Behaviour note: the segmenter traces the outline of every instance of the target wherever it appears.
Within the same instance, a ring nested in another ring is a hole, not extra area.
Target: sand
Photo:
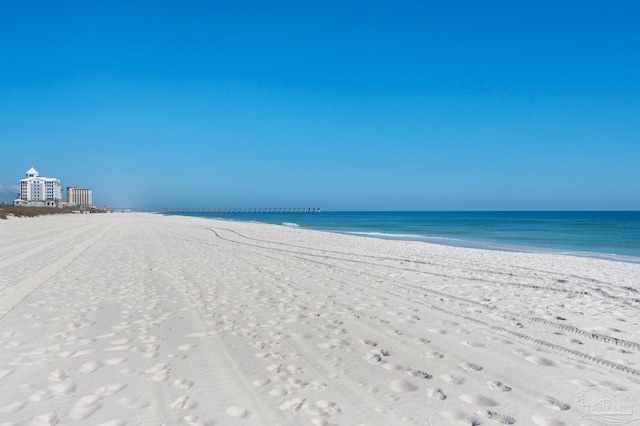
[[[414,425],[485,424],[558,425],[635,423],[640,415],[640,265],[560,255],[514,253],[365,238],[270,225],[134,213],[43,217],[0,221],[0,425]]]

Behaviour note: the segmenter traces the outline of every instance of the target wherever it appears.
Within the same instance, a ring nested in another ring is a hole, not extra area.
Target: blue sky
[[[25,1],[0,3],[0,201],[10,202],[25,171],[33,166],[44,176],[61,178],[64,186],[91,187],[97,206],[318,206],[328,210],[640,210],[640,58],[639,1],[325,1],[321,2],[165,1]]]

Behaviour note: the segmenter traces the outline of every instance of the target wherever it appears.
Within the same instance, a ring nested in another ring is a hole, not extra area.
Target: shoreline
[[[640,256],[627,255],[594,251],[575,250],[551,247],[516,244],[508,244],[496,241],[467,239],[442,236],[432,236],[370,231],[356,231],[325,229],[312,226],[302,226],[294,222],[286,222],[278,223],[255,220],[244,220],[236,218],[226,218],[222,216],[204,216],[190,215],[170,214],[166,216],[175,216],[194,217],[226,221],[279,225],[287,227],[312,230],[316,231],[383,239],[389,240],[423,242],[427,243],[453,247],[458,247],[499,251],[529,253],[539,253],[583,257],[629,263],[640,264]]]
[[[593,408],[605,400],[631,407],[631,415],[619,412],[617,420],[633,420],[640,397],[640,264],[563,255],[486,250],[371,238],[267,224],[139,213],[119,214],[58,216],[0,221],[0,381],[0,416],[7,425],[35,424],[64,425],[78,424],[115,425],[163,424],[192,425],[336,424],[405,425],[444,424],[498,424],[569,425],[606,419]]]
[[[403,241],[414,241],[447,246],[486,250],[523,253],[533,253],[582,257],[620,262],[640,264],[640,257],[590,251],[580,251],[564,250],[555,248],[517,245],[509,245],[495,242],[467,240],[454,238],[438,237],[429,237],[400,235],[396,236],[391,234],[383,235],[372,235],[364,233],[350,232],[327,231],[367,237]]]

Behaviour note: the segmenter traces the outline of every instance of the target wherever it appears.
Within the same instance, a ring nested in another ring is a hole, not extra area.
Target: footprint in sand
[[[133,397],[125,397],[118,400],[118,402],[123,406],[127,408],[137,409],[141,409],[146,407],[150,405],[150,402],[139,398]]]
[[[157,357],[159,356],[158,347],[154,345],[154,347],[149,347],[145,349],[143,354],[141,355],[144,357],[148,359],[152,359]]]
[[[279,387],[269,391],[269,395],[279,397],[277,396],[282,396],[286,395],[290,393],[287,389],[280,387]]]
[[[87,418],[100,408],[101,406],[99,402],[101,398],[99,395],[91,394],[82,397],[72,408],[69,417],[75,420],[81,420]]]
[[[173,384],[176,388],[184,390],[189,388],[193,386],[194,382],[186,379],[177,379],[175,380],[174,380]]]
[[[439,400],[444,400],[448,397],[447,396],[442,389],[438,388],[434,388],[436,389],[427,389],[427,395],[432,398]]]
[[[82,373],[90,373],[94,372],[103,366],[105,364],[99,361],[91,361],[82,365],[79,370]]]
[[[272,341],[257,341],[251,345],[259,349],[264,350],[266,349],[271,350],[278,349],[281,345],[281,343]]]
[[[236,406],[231,406],[225,410],[225,412],[228,416],[238,418],[246,418],[250,416],[251,414],[249,410]]]
[[[96,394],[104,396],[108,396],[119,392],[124,389],[127,385],[123,384],[111,384],[109,385],[103,386],[96,389],[95,392]]]
[[[463,363],[459,365],[462,369],[469,371],[479,371],[483,370],[483,367],[479,365],[471,363]]]
[[[75,323],[70,323],[66,324],[66,327],[67,331],[73,331],[90,326],[92,324],[88,322],[73,322]]]
[[[308,383],[308,386],[314,390],[318,391],[322,391],[327,389],[328,385],[326,383],[317,381],[312,381]]]
[[[489,381],[487,383],[490,389],[495,390],[493,391],[498,391],[502,392],[511,391],[512,389],[511,387],[499,381]]]
[[[161,363],[156,365],[145,370],[145,373],[154,375],[150,378],[154,381],[167,381],[169,373],[169,367],[165,364]]]
[[[336,349],[339,346],[333,342],[330,340],[331,341],[320,343],[317,346],[317,347],[324,350]]]
[[[151,335],[141,340],[142,343],[148,344],[152,344],[157,342],[160,340],[161,340],[159,336]]]
[[[261,352],[255,354],[254,357],[260,359],[269,360],[267,359],[279,360],[284,358],[284,355],[274,352]]]
[[[369,364],[377,364],[381,362],[382,361],[382,357],[380,353],[376,352],[370,352],[366,354],[365,358]]]
[[[187,358],[187,355],[179,354],[168,354],[167,357],[174,360],[182,360]],[[154,353],[154,358],[157,354],[158,353]]]
[[[33,417],[32,422],[33,426],[52,426],[58,424],[58,419],[56,413],[44,413]]]
[[[382,349],[374,349],[376,350],[371,350],[367,353],[366,358],[367,359],[369,363],[373,363],[373,364],[377,363],[381,361],[383,357],[387,357],[390,356],[390,352],[388,350]]]
[[[270,383],[271,381],[270,379],[266,378],[261,378],[263,379],[258,379],[253,381],[252,384],[253,387],[261,387],[266,385]]]
[[[39,389],[33,394],[29,397],[29,400],[33,402],[37,402],[46,401],[51,399],[55,396],[54,395],[48,388],[43,388]]]
[[[300,374],[304,372],[302,368],[292,364],[287,365],[283,364],[275,364],[267,367],[266,369],[271,372],[274,373]]]
[[[206,422],[195,415],[187,415],[181,419],[182,422],[190,426],[206,426],[208,422]]]
[[[404,369],[404,371],[408,374],[414,377],[422,379],[430,379],[434,376],[426,372],[420,370],[409,368]]]
[[[186,410],[188,410],[196,408],[197,404],[196,402],[192,401],[189,397],[183,396],[182,396],[173,401],[170,406],[175,409]]]
[[[304,408],[309,404],[305,404],[306,400],[301,398],[296,398],[286,401],[279,406],[279,410],[284,411],[299,411],[303,408]]]
[[[403,393],[415,391],[419,388],[412,383],[408,381],[402,380],[394,380],[396,381],[392,381],[389,385],[389,389],[390,389],[396,392]]]
[[[336,403],[329,400],[324,399],[317,401],[311,406],[304,411],[309,415],[316,416],[330,416],[338,414],[342,412],[340,405]]]
[[[404,367],[398,364],[390,362],[384,361],[381,365],[383,369],[391,371],[404,371],[405,369]]]
[[[565,411],[570,409],[571,407],[570,405],[559,400],[549,396],[546,396],[539,401],[543,403],[546,405],[546,406],[554,410],[559,411]]]
[[[479,410],[474,413],[475,414],[489,419],[501,424],[510,425],[515,424],[516,422],[515,418],[511,416],[505,415],[489,410],[482,409],[484,410]]]
[[[295,378],[291,377],[287,379],[288,385],[291,389],[296,389],[306,388],[308,385],[308,383],[302,380]]]
[[[57,382],[65,380],[67,377],[66,373],[62,370],[58,369],[51,372],[48,376],[48,380],[51,381],[55,381]]]
[[[87,349],[89,350],[73,351],[65,351],[58,353],[58,356],[62,358],[68,358],[75,359],[77,358],[95,353],[95,350],[93,350]]]
[[[74,392],[76,387],[76,385],[72,383],[59,383],[61,384],[57,384],[49,386],[49,390],[53,392],[55,396],[56,395],[68,395]]]
[[[472,395],[462,394],[459,398],[463,401],[469,404],[481,406],[491,407],[499,405],[498,402],[490,398],[486,397],[482,395]]]
[[[462,384],[466,382],[466,378],[462,377],[458,377],[448,374],[447,374],[439,376],[441,377],[439,378],[449,384],[458,385]]]

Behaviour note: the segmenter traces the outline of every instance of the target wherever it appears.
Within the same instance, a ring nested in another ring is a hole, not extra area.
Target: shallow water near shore
[[[511,251],[553,252],[631,262],[640,263],[640,211],[604,211],[584,212],[561,211],[557,212],[333,212],[311,213],[250,213],[216,214],[202,213],[189,215],[194,216],[269,223],[327,231],[362,235],[377,238],[422,241],[447,245]]]

